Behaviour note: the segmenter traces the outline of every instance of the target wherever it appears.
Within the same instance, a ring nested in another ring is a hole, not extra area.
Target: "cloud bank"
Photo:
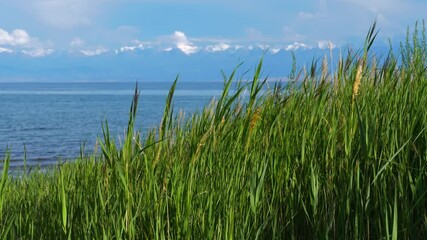
[[[81,53],[86,56],[95,56],[103,54],[109,52],[109,50],[105,48],[101,47],[93,50],[80,50]]]
[[[199,47],[195,46],[187,37],[183,32],[179,31],[175,31],[173,35],[172,34],[172,38],[177,48],[187,55],[190,55],[196,53],[199,49]]]
[[[0,53],[13,53],[13,50],[6,48],[4,48],[0,47]]]
[[[29,56],[34,57],[43,57],[51,54],[55,51],[53,49],[49,49],[37,48],[38,49],[28,50],[22,50],[22,53]]]
[[[30,37],[28,33],[24,30],[20,29],[16,29],[14,30],[10,33],[0,28],[0,45],[12,45],[10,46],[24,45],[29,43],[31,38]]]
[[[292,51],[300,49],[309,49],[313,48],[304,43],[299,42],[295,42],[292,44],[290,44],[286,46],[285,50],[288,51]]]

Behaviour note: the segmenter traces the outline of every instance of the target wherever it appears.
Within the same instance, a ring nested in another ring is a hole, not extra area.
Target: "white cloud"
[[[136,46],[124,46],[120,48],[120,52],[133,51],[138,47]]]
[[[258,48],[264,51],[270,49],[270,45],[266,44],[260,44],[259,43]]]
[[[234,48],[234,50],[238,50],[242,48],[244,48],[244,46],[242,45],[235,45]]]
[[[273,54],[276,54],[280,52],[281,50],[281,48],[272,48],[268,50]]]
[[[195,46],[187,37],[183,32],[179,31],[175,31],[173,35],[172,34],[172,38],[177,48],[183,52],[184,54],[189,55],[196,53],[199,49],[199,47]]]
[[[51,54],[55,51],[52,49],[48,49],[36,48],[38,49],[28,50],[22,50],[22,54],[23,53],[32,57],[43,57]]]
[[[206,51],[211,52],[215,52],[224,51],[228,50],[231,46],[228,44],[224,43],[221,43],[213,45],[208,45],[205,49]]]
[[[323,49],[332,49],[336,48],[336,44],[335,44],[331,41],[321,40],[323,41],[319,41],[318,44],[318,48]]]
[[[102,48],[98,48],[94,50],[80,50],[81,53],[86,56],[94,56],[103,54],[108,52],[108,50],[104,48],[100,47]]]
[[[297,42],[293,42],[295,43],[288,45],[285,49],[286,51],[290,51],[297,50],[301,48],[302,49],[310,49],[312,48],[308,45],[304,43]]]
[[[8,48],[0,47],[0,53],[7,53],[20,52],[26,55],[33,57],[41,57],[49,55],[54,52],[53,48],[53,44],[51,41],[47,41],[41,42],[39,39],[31,37],[25,30],[21,29],[16,29],[10,32],[8,32],[0,28],[0,46],[8,46]]]
[[[10,49],[0,47],[0,53],[13,53],[14,51]]]
[[[223,38],[201,37],[188,37],[184,32],[180,31],[175,31],[173,34],[159,37],[153,42],[143,42],[146,49],[147,48],[155,48],[161,51],[169,52],[176,49],[187,55],[191,55],[203,50],[210,53],[222,52],[227,50],[232,49],[236,50],[245,46],[241,45],[237,45],[237,41],[235,41],[236,45],[235,44],[231,44],[232,40]]]
[[[139,45],[128,46],[124,46],[119,49],[119,52],[136,51],[134,50],[139,49],[141,50],[145,49],[144,45],[142,44],[137,44]]]
[[[85,43],[82,39],[78,38],[74,38],[70,43],[71,46],[74,47],[80,47],[85,45]]]
[[[31,39],[28,33],[24,30],[20,29],[16,29],[9,33],[6,31],[0,28],[0,45],[10,45],[14,46],[19,45],[24,45],[29,43]]]
[[[178,45],[177,43],[177,48],[181,50],[181,51],[187,55],[190,55],[196,53],[198,51],[198,47],[190,45],[183,43],[179,43]]]

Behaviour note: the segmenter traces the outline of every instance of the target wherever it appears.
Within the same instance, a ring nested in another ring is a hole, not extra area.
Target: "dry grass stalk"
[[[340,51],[340,53],[338,62],[338,66],[336,74],[337,75],[335,79],[334,80],[334,91],[337,92],[339,88],[339,85],[340,77],[339,73],[342,73],[343,71],[343,61],[342,56]]]
[[[363,61],[359,59],[358,64],[355,79],[353,86],[353,91],[352,98],[354,102],[355,97],[358,95],[361,82],[363,66]]]
[[[220,124],[221,127],[226,124],[224,123],[226,122],[224,117],[222,117]]]
[[[234,114],[237,114],[235,115],[239,114],[242,109],[242,104],[240,103],[239,102],[234,110]]]
[[[325,81],[327,77],[328,73],[328,63],[327,58],[325,55],[322,62],[322,81]]]
[[[331,69],[332,77],[331,75],[331,80],[334,81],[334,76],[333,61],[333,49],[335,48],[334,44],[330,41],[328,42],[328,46],[330,53],[329,51],[330,55]]]
[[[307,88],[308,82],[308,74],[306,68],[306,66],[303,66],[303,71],[302,69],[303,77],[303,83]]]
[[[250,131],[251,133],[253,129],[260,118],[261,109],[259,107],[255,112],[251,119],[250,126]]]
[[[373,57],[372,61],[371,74],[371,79],[375,79],[376,72],[377,68],[377,61],[376,57]]]

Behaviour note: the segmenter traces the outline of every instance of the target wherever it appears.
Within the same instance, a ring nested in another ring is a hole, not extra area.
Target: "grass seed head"
[[[328,73],[328,63],[327,58],[325,55],[322,62],[322,81],[326,80]]]
[[[260,118],[261,108],[258,108],[255,112],[251,119],[250,126],[250,130],[251,132]]]
[[[358,61],[357,69],[355,77],[355,80],[353,86],[353,92],[352,97],[354,102],[355,97],[358,95],[361,82],[363,66],[363,61],[361,60]]]

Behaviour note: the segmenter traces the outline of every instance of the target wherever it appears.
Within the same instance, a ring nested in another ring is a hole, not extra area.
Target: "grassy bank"
[[[0,235],[5,239],[122,239],[179,239],[183,238],[204,239],[325,239],[358,239],[421,239],[427,236],[427,56],[425,34],[415,30],[401,46],[400,55],[377,56],[369,51],[377,33],[372,27],[367,36],[364,49],[342,57],[332,73],[327,60],[313,64],[306,70],[292,71],[290,84],[273,86],[268,92],[260,91],[266,83],[261,75],[262,60],[251,81],[238,87],[236,92],[228,92],[235,80],[235,72],[225,79],[223,96],[202,111],[187,118],[173,112],[173,97],[176,81],[170,89],[161,125],[142,139],[134,127],[138,98],[136,90],[129,114],[127,133],[118,145],[110,134],[106,122],[100,146],[102,157],[83,156],[75,162],[56,167],[49,174],[36,172],[16,178],[7,175],[7,157],[0,183]],[[246,88],[250,96],[242,97]]]

